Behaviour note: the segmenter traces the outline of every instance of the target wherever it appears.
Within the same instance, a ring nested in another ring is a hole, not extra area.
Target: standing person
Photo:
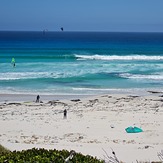
[[[16,66],[15,58],[12,58],[11,64],[12,62],[13,67],[17,67]]]
[[[66,120],[67,116],[67,110],[65,108],[64,113],[64,117]]]
[[[36,98],[36,103],[40,102],[40,96],[38,94]]]

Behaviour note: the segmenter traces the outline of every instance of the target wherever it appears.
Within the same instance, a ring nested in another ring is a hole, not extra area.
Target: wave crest
[[[123,73],[125,74],[121,74],[120,77],[132,79],[144,79],[159,80],[163,80],[163,73],[162,75],[160,74],[144,75],[142,74],[137,74]]]
[[[163,56],[159,56],[155,55],[156,56],[139,55],[125,55],[121,56],[117,55],[75,55],[77,59],[81,59],[85,60],[89,59],[87,60],[163,60]]]

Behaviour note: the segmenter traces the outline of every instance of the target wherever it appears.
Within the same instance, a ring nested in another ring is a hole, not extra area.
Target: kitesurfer
[[[12,62],[13,67],[17,67],[16,66],[15,58],[12,58],[11,64]]]

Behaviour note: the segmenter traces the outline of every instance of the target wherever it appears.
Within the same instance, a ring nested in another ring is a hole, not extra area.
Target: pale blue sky
[[[142,31],[151,32],[163,32],[163,0],[0,0],[0,30],[39,30],[47,29],[50,31],[58,31],[63,26],[65,31],[125,31],[144,32]]]

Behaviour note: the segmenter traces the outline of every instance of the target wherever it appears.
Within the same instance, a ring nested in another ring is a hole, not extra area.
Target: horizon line
[[[69,30],[65,31],[56,30],[52,31],[54,30],[47,30],[46,33],[51,32],[59,32],[63,33],[67,32],[65,33],[70,32],[91,32],[89,33],[93,32],[91,33],[96,32],[97,32],[101,33],[99,32],[104,33],[163,33],[163,31],[104,31],[98,30],[100,31],[96,30],[90,31],[91,30],[86,31],[86,30],[81,31],[83,30],[76,31],[75,29],[75,31],[71,30],[73,31]],[[44,28],[43,30],[0,30],[0,32],[44,32]]]

